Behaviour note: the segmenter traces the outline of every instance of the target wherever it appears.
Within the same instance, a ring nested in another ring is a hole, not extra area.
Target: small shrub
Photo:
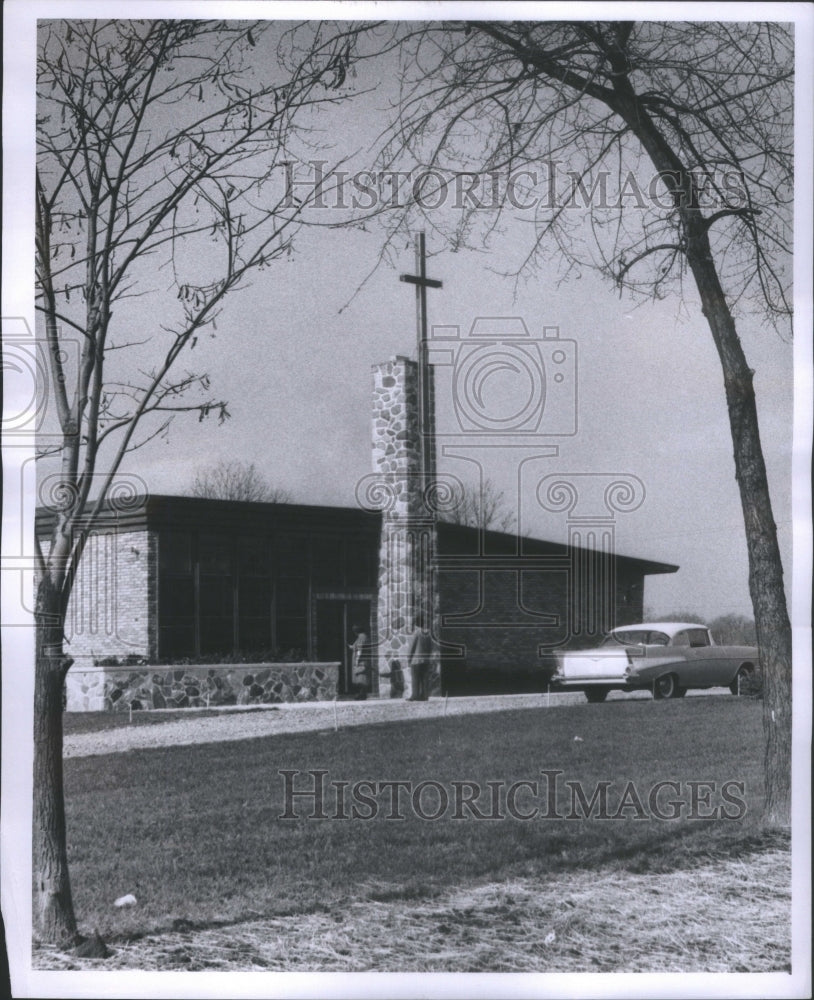
[[[148,661],[142,654],[128,654],[122,657],[110,656],[95,658],[93,662],[95,667],[129,667],[146,665]]]
[[[265,648],[222,652],[204,653],[198,656],[166,657],[158,658],[156,665],[169,666],[206,665],[260,663],[284,663],[307,662],[306,651],[301,648],[295,647],[287,649],[264,647]],[[118,661],[110,663],[100,661],[97,665],[118,665]]]

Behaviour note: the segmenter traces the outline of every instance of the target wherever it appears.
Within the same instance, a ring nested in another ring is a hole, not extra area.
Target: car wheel
[[[589,703],[601,703],[605,701],[609,692],[609,688],[599,687],[590,687],[585,689],[585,694]]]
[[[730,684],[729,689],[732,694],[737,696],[742,690],[745,690],[751,677],[751,671],[746,666],[741,666],[737,672],[736,676]]]
[[[655,700],[670,699],[681,697],[685,692],[679,687],[675,675],[671,674],[666,674],[656,679],[653,688],[653,692]]]

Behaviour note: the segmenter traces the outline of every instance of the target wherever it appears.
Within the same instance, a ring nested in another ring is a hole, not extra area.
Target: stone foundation
[[[66,681],[66,711],[120,711],[256,705],[287,702],[326,701],[336,698],[339,662],[295,663],[217,665],[109,667],[75,667],[69,671]]]

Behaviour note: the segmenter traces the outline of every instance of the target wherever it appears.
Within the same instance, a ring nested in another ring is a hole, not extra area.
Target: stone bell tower
[[[425,233],[419,233],[416,242],[416,273],[400,275],[401,280],[416,286],[416,304],[418,361],[400,355],[373,368],[374,384],[372,425],[373,475],[368,478],[364,503],[382,511],[378,582],[377,626],[378,642],[376,654],[382,696],[397,696],[403,679],[404,698],[412,695],[408,653],[413,634],[423,621],[428,626],[439,650],[439,607],[438,603],[436,510],[439,491],[436,466],[433,373],[428,361],[426,289],[443,287],[441,282],[426,275]],[[430,690],[437,688],[440,673],[438,661],[433,666]]]
[[[420,364],[409,358],[398,356],[373,367],[372,455],[374,472],[368,481],[368,495],[382,515],[378,579],[377,627],[378,637],[377,655],[381,697],[397,696],[397,681],[394,675],[394,661],[398,661],[404,680],[404,698],[412,694],[407,653],[416,627],[423,617],[437,641],[439,619],[436,580],[435,471],[435,451],[432,424],[433,403],[431,370],[422,387]],[[437,684],[438,667],[435,663],[434,673]]]

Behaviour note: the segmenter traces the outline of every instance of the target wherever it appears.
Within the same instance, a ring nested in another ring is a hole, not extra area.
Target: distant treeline
[[[644,616],[644,621],[677,621],[707,623],[715,640],[719,645],[756,645],[756,630],[754,620],[744,615],[734,614],[723,615],[708,621],[696,612],[683,610],[667,613],[659,613],[648,610]]]

